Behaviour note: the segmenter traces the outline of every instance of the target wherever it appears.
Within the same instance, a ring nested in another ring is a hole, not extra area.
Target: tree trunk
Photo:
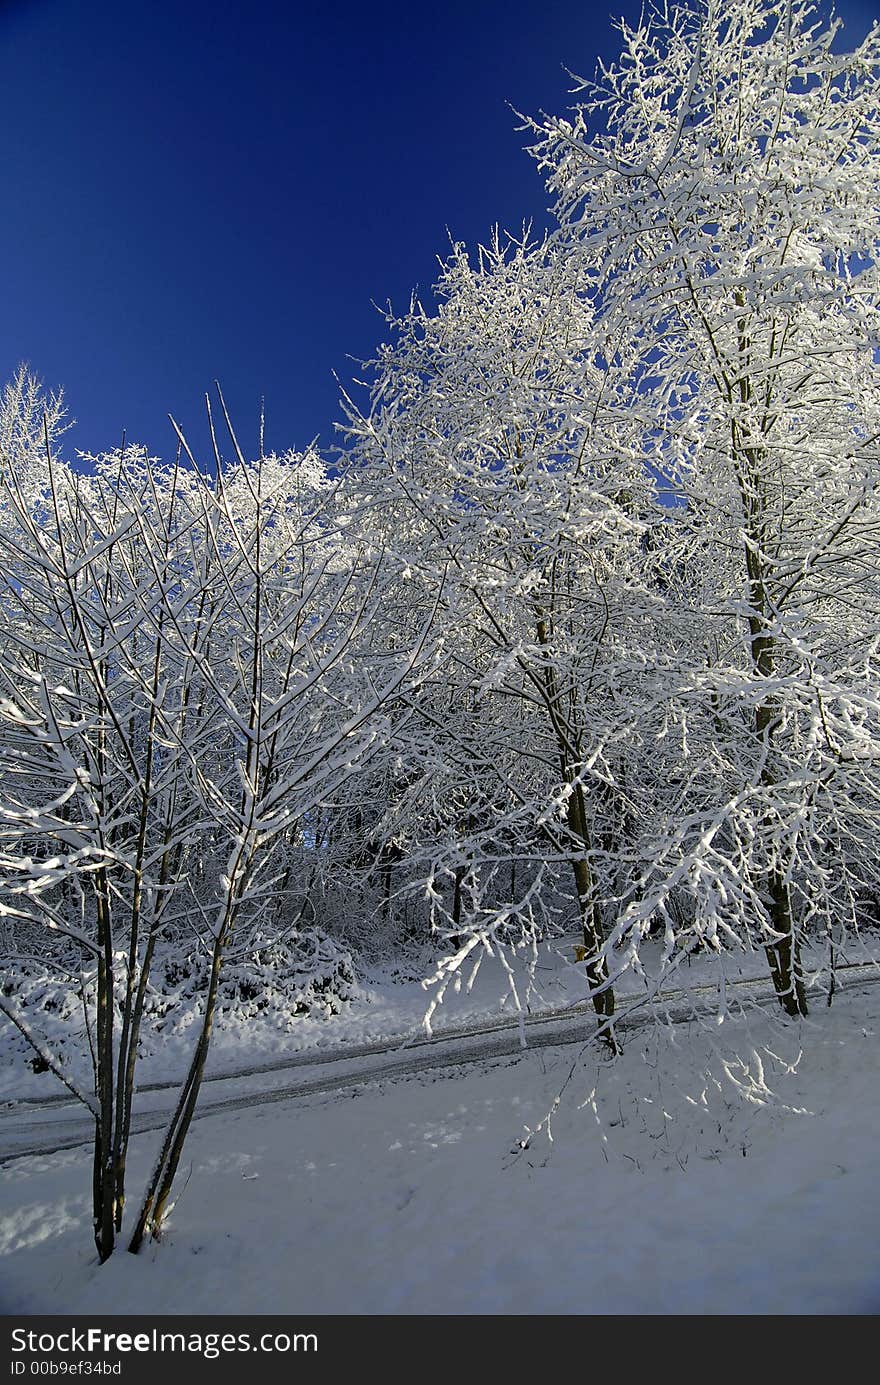
[[[586,854],[575,857],[572,863],[581,918],[586,958],[585,964],[592,1002],[597,1015],[607,1024],[603,1027],[602,1038],[615,1053],[619,1052],[619,1046],[610,1023],[615,1007],[614,991],[609,982],[607,959],[603,953],[604,933],[595,900],[592,874]],[[576,785],[568,800],[568,824],[571,831],[583,844],[584,848],[590,847],[582,785]]]
[[[467,870],[466,865],[460,865],[456,870],[454,880],[454,887],[452,911],[452,920],[453,926],[456,931],[450,942],[457,950],[462,944],[462,939],[458,931],[460,926],[462,911],[462,886]]]
[[[808,1012],[800,958],[800,946],[794,932],[789,887],[779,871],[770,871],[768,878],[768,892],[772,925],[775,932],[782,935],[779,941],[767,945],[765,949],[776,994],[784,1010],[791,1016],[806,1016]]]
[[[231,929],[227,926],[215,941],[210,978],[201,1030],[187,1076],[181,1088],[176,1109],[167,1128],[161,1151],[143,1199],[138,1218],[128,1249],[133,1253],[138,1252],[147,1233],[155,1237],[159,1236],[174,1180],[200,1092],[211,1036],[224,954]]]
[[[764,946],[776,995],[783,1009],[790,1016],[807,1016],[808,1009],[800,959],[800,946],[795,933],[790,890],[783,872],[778,865],[771,865],[762,883],[762,895],[768,902],[771,926],[778,939]],[[770,790],[775,786],[776,779],[772,764],[771,748],[778,726],[778,717],[772,701],[768,700],[756,709],[756,732],[767,748],[767,756],[760,780],[762,788]],[[765,828],[769,836],[770,823]]]
[[[614,1012],[614,992],[609,980],[607,960],[603,953],[604,931],[595,899],[594,883],[587,855],[591,842],[582,783],[571,784],[576,773],[575,738],[570,737],[561,717],[559,689],[552,666],[548,662],[543,675],[547,709],[557,740],[563,777],[571,787],[567,808],[567,823],[570,831],[583,848],[583,855],[576,855],[572,863],[586,953],[586,970],[592,1002],[598,1016],[606,1023],[600,1027],[601,1037],[615,1054],[620,1050],[610,1022]],[[550,628],[546,615],[539,611],[536,622],[536,631],[539,644],[548,654],[550,649]]]
[[[795,937],[790,891],[779,865],[771,865],[761,883],[761,894],[768,902],[772,929],[781,937],[764,947],[778,1001],[787,1014],[794,1016],[808,1014],[800,962],[800,949]],[[775,640],[767,621],[768,601],[765,572],[760,555],[766,545],[760,524],[751,515],[752,542],[747,545],[745,554],[751,612],[749,619],[751,656],[754,672],[762,679],[772,677],[776,664]],[[764,746],[765,758],[759,781],[762,788],[771,793],[778,783],[773,761],[773,750],[779,728],[779,713],[773,698],[768,696],[755,710],[755,729],[757,741]],[[746,454],[750,466],[756,472],[759,455],[747,449]],[[744,490],[743,495],[747,516],[752,502]],[[770,833],[769,822],[764,830]]]
[[[100,1262],[104,1263],[113,1252],[115,1240],[115,1198],[116,1180],[112,1149],[112,1136],[114,1120],[113,1030],[114,1020],[114,991],[112,933],[110,910],[109,885],[105,868],[101,867],[97,874],[96,896],[99,944],[102,949],[98,959],[95,1065],[98,1112],[95,1131],[93,1177],[93,1216],[94,1238]]]

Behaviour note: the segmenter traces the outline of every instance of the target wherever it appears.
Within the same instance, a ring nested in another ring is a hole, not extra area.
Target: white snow
[[[204,1118],[193,1127],[165,1241],[134,1257],[121,1249],[101,1268],[90,1248],[87,1148],[7,1164],[0,1172],[0,1303],[7,1313],[482,1314],[830,1314],[880,1311],[880,1200],[877,1196],[880,988],[848,986],[827,1010],[819,998],[808,1021],[783,1021],[759,1009],[715,1027],[693,1024],[633,1031],[619,1060],[608,1061],[592,1045],[526,1051],[522,1056]],[[157,1131],[132,1141],[130,1195],[135,1201],[159,1136]]]

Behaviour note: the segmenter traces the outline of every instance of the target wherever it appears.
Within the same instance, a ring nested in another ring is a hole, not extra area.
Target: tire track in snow
[[[584,1030],[582,1015],[593,1015],[588,1000],[561,1011],[526,1017],[521,1026],[519,1020],[467,1026],[400,1045],[364,1045],[327,1056],[315,1054],[212,1076],[212,1083],[237,1083],[317,1064],[331,1068],[354,1063],[363,1058],[385,1056],[385,1062],[319,1077],[200,1101],[193,1119],[339,1091],[391,1079],[525,1055],[537,1049],[593,1043],[596,1033]],[[0,1164],[65,1151],[93,1141],[95,1124],[88,1118],[41,1117],[40,1112],[62,1104],[79,1110],[75,1102],[66,1098],[48,1098],[28,1105],[38,1119],[22,1121],[12,1128],[7,1115],[0,1140]],[[657,1021],[679,1023],[707,1018],[716,1013],[715,1007],[699,999],[709,993],[717,995],[717,984],[709,983],[655,997],[653,1009],[645,998],[633,997],[629,1009],[621,1009],[614,1027],[624,1034]],[[141,1134],[164,1128],[174,1103],[134,1114],[131,1133]],[[777,1003],[765,977],[728,982],[726,992],[763,988],[765,992],[752,1003],[763,1006]],[[837,994],[873,988],[880,980],[879,975],[851,977]],[[178,1092],[176,1083],[154,1083],[139,1089],[139,1093]],[[878,972],[879,963],[854,963],[837,970]],[[525,1048],[521,1042],[521,1028],[531,1031]],[[429,1048],[429,1053],[412,1057],[412,1048]]]

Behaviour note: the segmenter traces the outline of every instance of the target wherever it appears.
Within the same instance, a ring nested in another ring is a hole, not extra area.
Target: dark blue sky
[[[384,334],[371,300],[404,308],[415,285],[428,289],[450,234],[473,244],[496,222],[516,230],[527,217],[542,225],[547,197],[507,101],[525,112],[561,112],[570,100],[564,65],[589,76],[599,53],[615,52],[610,13],[638,13],[638,0],[430,0],[267,4],[196,0],[0,0],[0,119],[3,183],[0,223],[0,380],[26,359],[49,386],[63,385],[76,422],[68,446],[97,451],[127,436],[168,457],[173,449],[169,411],[201,442],[202,396],[216,376],[222,382],[236,425],[254,449],[260,396],[265,395],[269,447],[303,446],[316,435],[329,444],[338,410],[334,370],[347,380]],[[860,39],[874,10],[864,0],[842,0],[849,43]]]

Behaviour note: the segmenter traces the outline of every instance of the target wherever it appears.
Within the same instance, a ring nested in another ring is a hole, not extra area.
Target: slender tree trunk
[[[392,861],[387,854],[382,869],[382,916],[383,926],[387,929],[389,924],[391,905],[392,871]]]
[[[807,1016],[808,1010],[800,958],[800,946],[795,930],[790,889],[783,870],[776,864],[769,867],[761,883],[761,892],[767,902],[771,926],[778,938],[764,947],[776,995],[784,1011],[791,1016]],[[761,787],[771,793],[776,785],[776,775],[773,763],[773,745],[778,732],[779,718],[773,699],[769,698],[756,709],[755,720],[756,736],[766,749],[766,759],[760,778]],[[764,677],[772,673],[774,652],[771,637],[753,627],[752,645],[756,671]],[[769,821],[763,830],[769,835],[771,829]]]
[[[96,896],[99,946],[101,950],[98,960],[97,980],[96,1051],[96,1093],[99,1113],[96,1119],[93,1178],[93,1221],[95,1242],[101,1264],[105,1262],[113,1251],[115,1240],[115,1174],[112,1147],[112,1135],[114,1122],[113,1030],[114,1018],[114,988],[112,934],[109,891],[106,868],[101,867],[97,873]]]
[[[794,931],[792,917],[790,891],[787,884],[779,871],[770,871],[768,878],[768,893],[770,901],[771,922],[775,932],[782,935],[779,941],[768,945],[765,949],[776,994],[784,1010],[791,1016],[805,1016],[808,1012],[800,955],[800,946]]]
[[[733,454],[740,457],[737,471],[748,539],[744,550],[750,610],[749,623],[751,660],[754,672],[759,679],[771,679],[775,671],[777,654],[775,638],[767,616],[772,608],[767,588],[767,571],[763,555],[768,549],[766,518],[769,508],[763,485],[767,458],[762,448],[754,446],[742,438],[738,426],[732,423]],[[782,1007],[790,1016],[806,1015],[808,1011],[800,964],[800,950],[795,935],[790,890],[780,866],[771,864],[761,882],[761,892],[768,905],[771,925],[779,939],[764,946],[775,991]],[[757,741],[764,749],[764,762],[759,781],[762,789],[772,794],[777,781],[774,759],[774,747],[779,731],[779,713],[773,697],[768,695],[755,709],[755,730]],[[739,386],[741,403],[749,404],[751,395],[748,371],[744,369]],[[747,333],[744,320],[740,324],[740,355],[745,362],[749,361]],[[769,836],[770,826],[768,822],[764,828]]]
[[[572,863],[581,918],[586,958],[586,969],[593,1006],[600,1018],[610,1020],[614,1013],[615,1005],[613,989],[609,983],[607,960],[603,953],[604,933],[595,900],[594,884],[588,860],[585,854],[575,858]],[[568,824],[571,831],[583,844],[585,851],[589,848],[589,834],[582,786],[577,785],[568,799]],[[617,1045],[609,1029],[607,1039],[616,1050]]]
[[[458,931],[460,926],[462,913],[462,886],[467,870],[467,865],[460,865],[455,871],[452,913],[452,921],[455,933],[450,941],[455,948],[460,947],[462,941]]]
[[[137,1052],[145,999],[156,939],[156,930],[149,935],[140,974],[133,1007],[122,1083],[117,1093],[117,1127],[114,1151],[115,1183],[115,1212],[117,1233],[121,1232],[125,1200],[125,1178],[130,1130]]]
[[[577,746],[573,745],[561,715],[560,694],[554,670],[548,661],[543,674],[547,708],[557,740],[563,777],[572,786],[567,808],[567,821],[570,832],[581,845],[584,853],[576,855],[572,863],[586,953],[586,970],[593,1006],[599,1018],[607,1023],[601,1037],[614,1053],[619,1052],[619,1046],[610,1023],[615,1007],[614,991],[610,983],[606,956],[603,952],[604,932],[595,897],[594,881],[588,857],[591,844],[586,805],[582,783],[574,783]],[[538,642],[548,653],[550,646],[550,629],[546,616],[540,613],[536,623]]]
[[[133,1253],[138,1252],[147,1233],[155,1237],[160,1235],[169,1197],[200,1092],[211,1036],[224,954],[230,930],[224,929],[215,942],[209,984],[201,1030],[187,1076],[181,1088],[176,1109],[169,1123],[159,1156],[142,1202],[137,1221],[128,1249]]]

